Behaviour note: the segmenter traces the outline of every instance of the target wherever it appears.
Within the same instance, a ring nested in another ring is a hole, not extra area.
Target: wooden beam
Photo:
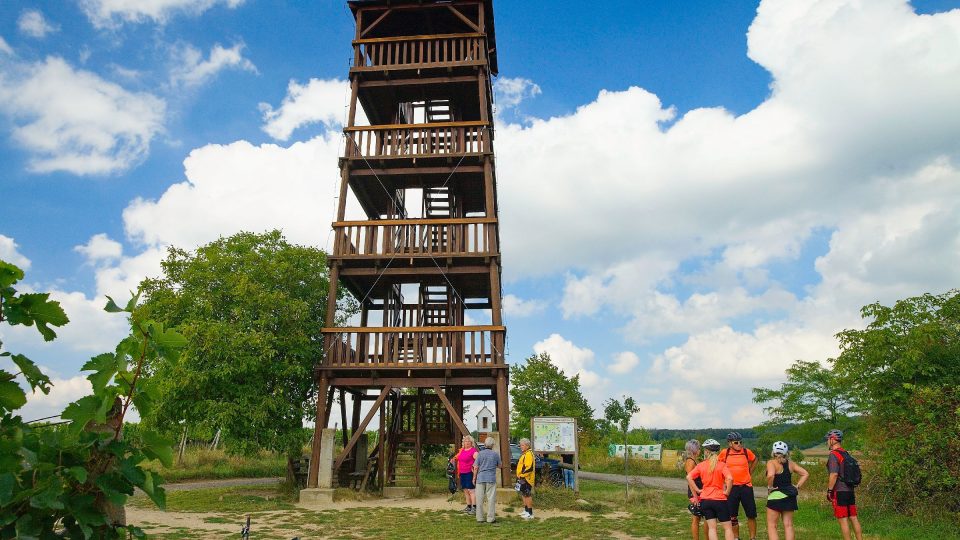
[[[334,471],[339,470],[340,466],[351,449],[355,446],[361,435],[365,430],[372,418],[377,412],[377,410],[389,394],[391,389],[391,385],[385,385],[377,400],[372,407],[359,426],[356,433],[354,433],[346,447],[340,453],[335,460]]]
[[[425,175],[448,175],[453,171],[454,167],[450,166],[436,166],[434,167],[404,167],[382,168],[359,168],[352,170],[350,174],[352,177],[361,176],[387,176],[409,174],[414,174],[418,176]],[[478,173],[482,173],[484,169],[479,165],[462,165],[456,169],[457,174]]]
[[[372,268],[341,268],[337,277],[344,276],[397,276],[420,275],[441,276],[445,274],[450,275],[473,274],[485,274],[489,272],[489,266],[471,265],[472,266],[454,267],[444,270],[439,269],[435,266],[431,267],[417,267],[403,268],[391,267],[382,269]],[[330,275],[334,276],[332,269]],[[332,276],[331,279],[331,287],[333,282]]]
[[[467,83],[475,81],[477,77],[470,75],[465,76],[428,77],[397,79],[366,81],[359,81],[360,88],[397,86],[414,85],[435,84],[458,83]]]
[[[437,394],[447,410],[450,416],[453,420],[464,436],[470,434],[470,432],[465,425],[455,409],[439,385],[434,385],[433,388],[436,393]]]
[[[466,24],[472,29],[479,34],[480,30],[479,27],[472,21],[457,9],[451,5],[447,5],[447,8],[462,21]]]
[[[398,387],[412,388],[431,387],[435,385],[450,385],[474,387],[488,387],[496,383],[496,378],[491,376],[484,377],[425,378],[413,377],[331,377],[331,384],[357,386],[366,386],[372,388],[385,384]]]
[[[321,329],[321,333],[389,333],[402,332],[406,333],[415,332],[466,332],[489,331],[506,331],[505,326],[499,325],[477,325],[475,326],[450,326],[402,327],[325,327]]]
[[[482,224],[497,223],[498,219],[494,217],[470,217],[466,218],[429,218],[408,219],[386,220],[360,220],[340,221],[331,223],[333,227],[359,226],[386,226],[390,227],[400,225],[445,225],[468,224]]]
[[[501,456],[510,456],[509,439],[509,415],[507,399],[507,372],[501,371],[498,375],[496,389],[497,394],[496,407],[496,414],[500,443],[500,450]],[[512,471],[509,470],[509,459],[505,459],[506,463],[502,465],[501,472],[501,487],[509,487]]]
[[[392,8],[388,8],[381,16],[374,20],[374,22],[369,25],[366,29],[361,32],[360,36],[361,38],[366,35],[372,30],[390,14],[393,10]]]

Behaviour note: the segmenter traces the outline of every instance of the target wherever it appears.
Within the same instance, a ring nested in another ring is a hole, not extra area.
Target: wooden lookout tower
[[[326,321],[335,321],[337,286],[347,288],[361,303],[358,326],[324,328],[326,353],[316,373],[318,386],[317,427],[307,486],[317,487],[322,428],[328,424],[335,395],[340,397],[339,423],[343,428],[343,444],[335,446],[333,479],[362,478],[361,485],[419,487],[424,445],[453,444],[459,448],[462,435],[469,432],[463,420],[465,402],[494,401],[501,456],[509,464],[507,387],[509,370],[504,358],[505,334],[501,311],[500,256],[494,157],[491,76],[498,74],[492,0],[349,0],[356,25],[350,81],[351,90],[343,156],[340,160],[341,180],[333,248],[329,256],[331,288]],[[379,441],[366,447],[358,443],[379,411]],[[364,215],[361,220],[346,220],[347,196],[356,200]],[[506,466],[500,477],[505,487],[510,479]],[[351,412],[344,405],[344,395],[352,396]],[[372,405],[363,415],[364,402]]]

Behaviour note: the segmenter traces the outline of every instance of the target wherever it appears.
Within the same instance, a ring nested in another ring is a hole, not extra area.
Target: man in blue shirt
[[[496,473],[502,462],[499,454],[492,449],[495,443],[493,438],[487,437],[481,450],[477,456],[473,468],[476,487],[476,521],[481,524],[484,520],[484,504],[486,507],[486,523],[493,523],[495,519],[496,489]]]

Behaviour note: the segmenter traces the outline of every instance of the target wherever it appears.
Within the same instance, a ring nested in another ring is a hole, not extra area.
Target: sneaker
[[[534,516],[532,514],[525,512],[521,514],[521,518],[526,520],[533,519]]]
[[[530,514],[525,510],[524,510],[519,513],[519,515],[520,517],[525,518],[530,517]]]
[[[467,506],[461,511],[464,513],[470,514],[473,513],[472,507],[471,506]]]

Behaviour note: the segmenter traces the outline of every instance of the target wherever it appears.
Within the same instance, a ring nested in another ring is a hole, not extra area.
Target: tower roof
[[[356,19],[358,11],[362,8],[380,8],[385,9],[398,8],[396,12],[388,16],[373,29],[367,37],[371,38],[409,35],[413,32],[424,34],[447,34],[464,32],[465,23],[450,9],[423,9],[431,7],[441,8],[445,7],[454,8],[458,6],[457,0],[348,0],[347,2]],[[477,0],[484,10],[484,18],[486,30],[488,52],[491,74],[497,75],[498,69],[495,34],[493,0]],[[407,10],[420,8],[416,14]],[[474,2],[459,4],[468,5]]]

